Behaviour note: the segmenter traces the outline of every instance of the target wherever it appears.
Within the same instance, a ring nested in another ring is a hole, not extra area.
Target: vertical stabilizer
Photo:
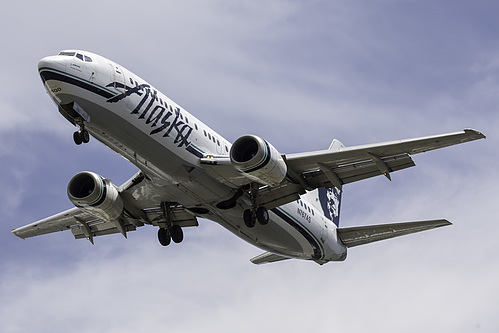
[[[333,221],[336,226],[339,226],[339,222],[341,201],[342,192],[337,189],[338,188],[319,188],[318,191],[319,201],[324,214],[327,218]]]
[[[339,222],[341,201],[342,191],[336,187],[330,188],[319,188],[309,192],[302,196],[307,202],[312,204],[315,208],[322,211],[325,217],[332,221],[339,228]],[[329,150],[339,150],[345,147],[340,141],[334,139],[330,145]]]

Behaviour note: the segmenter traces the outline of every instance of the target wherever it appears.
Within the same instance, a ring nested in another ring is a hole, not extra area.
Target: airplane
[[[61,114],[78,129],[72,137],[76,144],[88,143],[91,135],[136,166],[140,170],[121,186],[116,186],[109,179],[90,171],[79,172],[68,182],[67,195],[75,207],[41,220],[12,230],[13,234],[23,239],[69,229],[77,240],[84,238],[93,243],[96,236],[120,233],[126,238],[129,232],[146,225],[158,227],[158,240],[163,246],[184,241],[183,228],[198,226],[198,218],[205,218],[216,222],[240,238],[265,252],[250,260],[257,265],[289,259],[304,259],[321,264],[347,259],[347,248],[452,224],[444,219],[342,228],[339,222],[341,198],[344,185],[383,174],[390,181],[392,172],[415,166],[410,155],[485,138],[484,134],[471,129],[446,134],[349,147],[334,139],[328,149],[304,153],[282,154],[267,141],[257,135],[243,135],[231,143],[147,82],[119,64],[91,52],[71,49],[40,59],[38,69],[45,88]]]

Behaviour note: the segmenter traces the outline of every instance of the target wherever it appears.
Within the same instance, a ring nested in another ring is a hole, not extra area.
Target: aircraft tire
[[[248,228],[252,228],[254,227],[256,223],[256,219],[253,214],[253,212],[249,209],[248,209],[244,211],[243,215],[243,219],[245,224]]]
[[[76,145],[81,145],[83,141],[83,139],[80,133],[80,131],[76,131],[75,133],[74,131],[73,138]]]
[[[82,142],[84,143],[88,143],[90,139],[90,137],[88,131],[84,130],[81,133]]]
[[[171,237],[168,232],[167,229],[163,228],[160,228],[158,231],[158,239],[161,245],[164,246],[168,246],[171,242]]]
[[[256,217],[258,221],[261,225],[267,225],[269,221],[269,214],[266,208],[264,207],[259,207],[256,211]]]
[[[177,225],[173,225],[170,230],[171,238],[172,239],[174,243],[181,243],[183,240],[183,231],[181,227]]]

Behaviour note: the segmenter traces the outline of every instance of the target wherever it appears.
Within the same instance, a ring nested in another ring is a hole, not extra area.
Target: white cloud
[[[89,2],[75,8],[62,1],[32,2],[28,13],[23,6],[13,3],[0,25],[5,51],[0,58],[7,62],[0,85],[0,157],[2,214],[0,264],[0,321],[5,332],[37,331],[118,332],[160,330],[195,332],[208,329],[222,332],[332,330],[349,332],[380,331],[497,331],[497,227],[494,201],[499,178],[496,170],[497,86],[496,7],[462,1],[455,4],[380,1],[372,4],[356,2],[302,2],[276,1],[263,4],[232,1],[156,3]],[[230,140],[248,132],[265,136],[283,153],[326,148],[335,136],[348,145],[427,135],[475,127],[489,136],[486,140],[413,157],[418,167],[393,174],[391,183],[382,177],[346,186],[342,210],[343,225],[358,225],[445,217],[455,223],[450,227],[352,249],[346,262],[321,266],[307,262],[291,261],[256,267],[247,260],[261,252],[205,220],[200,228],[187,230],[185,243],[165,249],[156,244],[154,228],[139,229],[126,240],[116,235],[96,239],[96,245],[74,240],[69,232],[21,241],[9,233],[11,228],[70,207],[64,192],[67,181],[79,170],[92,169],[120,184],[135,170],[98,143],[76,148],[71,142],[72,126],[61,117],[45,93],[35,68],[38,59],[68,47],[87,49],[109,57],[145,78]]]

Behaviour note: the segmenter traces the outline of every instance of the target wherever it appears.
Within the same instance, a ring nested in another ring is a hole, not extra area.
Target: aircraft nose
[[[66,69],[66,62],[59,56],[47,56],[49,57],[42,58],[38,63],[38,69],[40,73],[43,69],[53,69],[63,71],[67,70]]]

